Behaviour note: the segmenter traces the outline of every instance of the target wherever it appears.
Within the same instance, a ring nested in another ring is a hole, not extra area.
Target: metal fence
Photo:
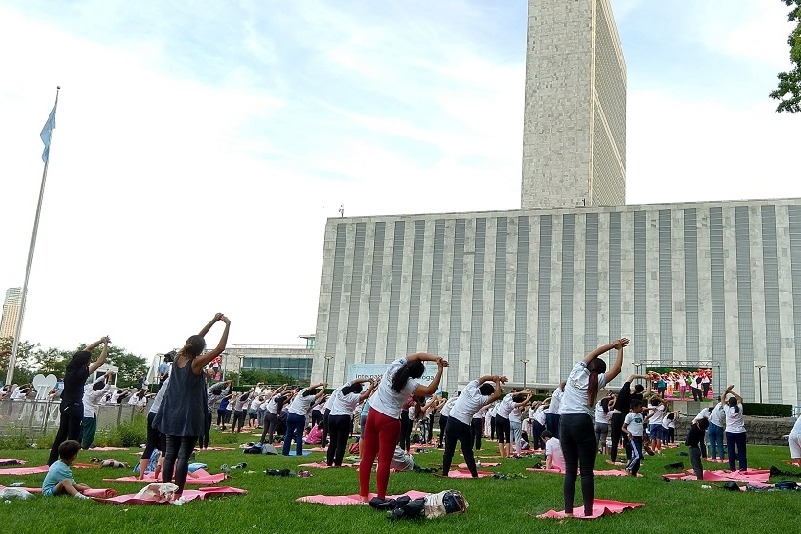
[[[0,400],[0,435],[6,435],[17,432],[32,436],[42,435],[57,430],[59,423],[59,401],[41,400],[31,400],[27,399],[22,401]],[[148,409],[124,404],[119,405],[103,405],[98,407],[97,416],[97,432],[117,427],[123,421],[129,422],[134,420],[136,414],[146,414]]]

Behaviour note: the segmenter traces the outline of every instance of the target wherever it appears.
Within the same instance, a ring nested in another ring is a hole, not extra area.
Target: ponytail
[[[420,378],[423,374],[425,368],[423,364],[420,360],[408,361],[404,364],[396,371],[391,380],[391,389],[398,393],[401,392],[411,378]]]

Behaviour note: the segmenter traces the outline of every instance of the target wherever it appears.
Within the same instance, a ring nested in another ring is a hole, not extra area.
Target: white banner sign
[[[362,378],[370,377],[377,378],[383,376],[388,367],[388,364],[348,364],[346,368],[346,381],[351,381]],[[429,385],[433,380],[436,374],[436,366],[430,363],[425,365],[425,370],[423,376],[417,380],[420,385]]]

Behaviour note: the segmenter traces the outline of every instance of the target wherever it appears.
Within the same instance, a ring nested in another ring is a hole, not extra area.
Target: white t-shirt
[[[634,436],[642,437],[643,433],[644,419],[642,413],[629,412],[625,417],[624,422],[628,431]]]
[[[664,405],[660,404],[657,406],[653,406],[649,407],[650,416],[649,417],[649,425],[661,425],[665,414],[664,411],[665,410]]]
[[[588,396],[588,389],[590,372],[587,368],[587,364],[582,361],[576,364],[569,375],[559,407],[559,412],[561,415],[568,414],[579,414],[584,413],[591,414],[593,409],[588,406],[589,399]],[[606,380],[605,373],[598,373],[598,390],[602,389],[606,384]]]
[[[442,408],[440,413],[442,416],[449,417],[452,410],[458,399],[458,396],[451,396],[447,401]]]
[[[545,445],[545,453],[546,457],[551,457],[551,462],[552,468],[557,468],[563,471],[565,470],[565,462],[560,442],[557,438],[549,438]]]
[[[303,394],[309,388],[305,388],[299,391],[290,404],[287,410],[290,413],[297,415],[306,416],[312,403],[316,400],[315,394],[311,394],[304,396]]]
[[[334,395],[332,394],[328,396],[328,397],[324,404],[324,410],[322,411],[329,410],[330,410],[333,405],[334,399]]]
[[[547,413],[558,414],[560,413],[560,406],[562,398],[564,394],[563,390],[557,387],[552,394]]]
[[[743,420],[743,408],[742,404],[737,404],[737,410],[733,407],[726,406],[724,409],[726,422],[726,433],[742,433],[746,432]]]
[[[544,426],[546,423],[546,410],[544,406],[540,405],[535,412],[534,417],[535,420],[540,424]]]
[[[514,406],[512,410],[511,410],[509,414],[509,418],[510,422],[521,423],[522,423],[522,415],[520,407]]]
[[[705,408],[702,410],[693,418],[692,423],[694,423],[702,419],[710,419],[710,423],[711,421],[710,416],[710,412],[708,408]]]
[[[801,434],[801,416],[799,416],[796,420],[793,427],[791,431],[791,434]]]
[[[394,419],[400,419],[403,404],[414,391],[418,384],[415,379],[410,378],[400,392],[397,392],[391,388],[392,379],[397,371],[408,362],[407,357],[403,357],[392,362],[384,374],[382,379],[376,391],[371,398],[370,403],[370,407],[378,412],[388,416]]]
[[[709,415],[710,423],[714,424],[720,427],[725,427],[726,423],[726,416],[724,407],[721,403],[716,404],[711,413],[711,415]]]
[[[675,416],[674,419],[670,419],[666,416],[664,416],[662,422],[662,427],[665,429],[675,428]]]
[[[353,392],[344,395],[342,388],[338,388],[331,396],[335,400],[333,400],[330,413],[331,416],[338,415],[352,415],[356,407],[359,403],[361,399],[361,394]]]
[[[249,409],[254,411],[258,411],[260,408],[263,401],[257,397],[251,402]]]
[[[508,419],[512,410],[514,407],[513,393],[508,393],[504,397],[500,403],[497,408],[496,415]]]
[[[489,395],[482,395],[479,389],[479,385],[478,380],[473,380],[463,389],[450,411],[449,417],[453,417],[459,421],[467,425],[471,425],[471,419],[489,402]]]
[[[600,401],[598,401],[595,406],[595,419],[596,423],[608,424],[610,420],[611,416],[611,412],[604,412],[603,408]]]

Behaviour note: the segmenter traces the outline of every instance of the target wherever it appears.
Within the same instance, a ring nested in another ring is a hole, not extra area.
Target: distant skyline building
[[[3,304],[2,317],[0,320],[0,338],[13,338],[15,333],[19,316],[21,305],[21,288],[9,288],[6,292],[5,300]]]
[[[621,46],[609,0],[575,0],[567,1],[529,0],[521,203],[523,209],[625,205],[626,161],[626,68]]]

